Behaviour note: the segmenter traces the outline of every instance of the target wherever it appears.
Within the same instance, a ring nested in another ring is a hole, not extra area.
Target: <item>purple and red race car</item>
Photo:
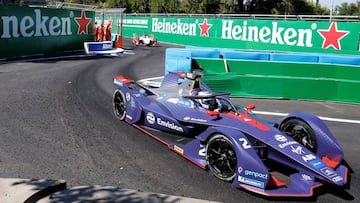
[[[212,92],[201,80],[201,74],[177,72],[167,74],[158,88],[146,86],[123,76],[114,76],[114,83],[117,87],[113,95],[113,105],[115,116],[119,119],[125,121],[159,141],[167,145],[170,149],[194,163],[202,169],[209,170],[219,179],[230,182],[236,187],[267,196],[300,197],[312,196],[314,188],[328,185],[345,190],[349,185],[349,168],[343,159],[343,151],[326,125],[316,116],[302,112],[295,112],[290,114],[278,121],[265,120],[257,117],[250,111],[256,107],[251,104],[244,108],[233,104],[228,93]]]

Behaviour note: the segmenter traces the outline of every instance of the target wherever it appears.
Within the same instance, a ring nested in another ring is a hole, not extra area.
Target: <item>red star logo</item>
[[[204,36],[209,37],[209,33],[208,32],[209,30],[212,26],[212,24],[207,24],[207,19],[204,19],[203,23],[199,25],[199,26],[201,30],[200,36]]]
[[[86,14],[84,10],[82,10],[81,15],[81,17],[79,18],[75,18],[76,23],[79,25],[79,28],[77,33],[78,35],[83,34],[88,34],[88,26],[92,19],[90,18],[86,18]]]
[[[326,49],[330,47],[331,45],[334,49],[338,50],[341,50],[341,47],[340,40],[346,36],[348,33],[349,35],[349,31],[339,30],[338,31],[336,22],[332,22],[328,30],[318,30],[318,32],[324,40],[322,46],[323,49]]]

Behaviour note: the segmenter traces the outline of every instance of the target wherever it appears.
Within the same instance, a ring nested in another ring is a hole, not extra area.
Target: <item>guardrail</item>
[[[248,19],[271,20],[291,20],[296,21],[300,20],[307,21],[328,21],[351,22],[360,22],[360,16],[356,16],[322,15],[280,15],[258,14],[191,14],[171,13],[131,13],[126,16],[132,16],[155,17],[180,17],[203,18],[229,18]]]
[[[93,5],[80,4],[65,2],[50,1],[47,3],[47,7],[51,8],[55,8],[72,9],[80,10],[95,11],[97,8],[97,6]]]

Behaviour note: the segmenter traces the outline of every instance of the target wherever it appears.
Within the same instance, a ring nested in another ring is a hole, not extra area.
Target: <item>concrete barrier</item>
[[[177,48],[175,49],[170,48],[166,50],[165,64],[165,73],[172,71],[180,71],[189,72],[195,67],[201,67],[204,72],[204,80],[210,88],[216,91],[226,91],[230,92],[232,96],[296,99],[330,101],[354,103],[360,103],[360,91],[354,91],[360,88],[360,57],[356,56],[327,54],[292,53],[278,52],[271,52],[249,51],[225,49],[188,47],[184,49]]]

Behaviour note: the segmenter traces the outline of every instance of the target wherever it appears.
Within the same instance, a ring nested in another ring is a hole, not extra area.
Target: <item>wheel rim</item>
[[[222,136],[215,136],[218,138],[211,139],[208,144],[207,147],[207,163],[209,168],[216,177],[223,180],[228,181],[232,180],[235,176],[237,163],[237,160],[235,152],[231,143],[226,137],[221,135]]]
[[[113,102],[115,116],[121,120],[124,120],[125,118],[126,112],[126,108],[125,101],[121,92],[117,91],[116,93],[115,91]]]
[[[283,125],[282,125],[280,129],[285,133],[293,138],[293,139],[301,144],[311,151],[315,153],[317,149],[316,138],[313,132],[313,131],[309,125],[302,121],[296,120],[288,122],[287,122]]]

